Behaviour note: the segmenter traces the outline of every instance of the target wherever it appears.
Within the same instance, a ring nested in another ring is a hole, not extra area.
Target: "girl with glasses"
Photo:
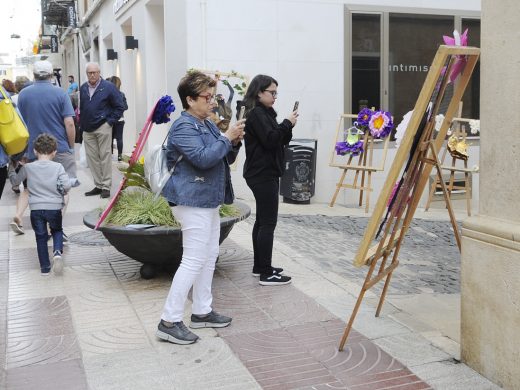
[[[246,109],[245,143],[246,157],[243,174],[247,184],[252,191],[256,201],[256,219],[252,234],[254,254],[253,276],[259,276],[260,285],[283,285],[291,282],[291,277],[282,274],[284,269],[272,266],[272,255],[274,232],[277,223],[279,195],[279,180],[283,173],[284,155],[284,148],[292,140],[292,130],[296,123],[298,115],[297,111],[292,112],[279,124],[276,119],[277,114],[273,107],[277,97],[278,82],[272,77],[265,75],[258,75],[251,81],[244,98]]]

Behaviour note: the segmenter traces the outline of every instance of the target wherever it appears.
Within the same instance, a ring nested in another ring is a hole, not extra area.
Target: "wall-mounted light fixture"
[[[117,60],[118,58],[118,54],[115,50],[111,49],[107,49],[107,60],[109,61],[113,60]]]
[[[126,50],[133,50],[138,48],[138,40],[136,39],[132,36],[125,36],[125,38],[126,46],[125,44]]]

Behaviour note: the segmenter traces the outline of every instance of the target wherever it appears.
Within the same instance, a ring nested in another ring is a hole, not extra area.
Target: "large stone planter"
[[[158,270],[175,271],[179,266],[182,256],[182,233],[180,228],[172,227],[154,227],[142,230],[131,229],[123,226],[111,225],[106,225],[98,228],[109,242],[113,246],[120,252],[131,258],[143,263],[140,270],[141,276],[145,279],[149,279],[153,277]],[[245,219],[250,215],[251,211],[249,206],[242,202],[236,201],[233,205],[240,210],[240,215],[236,217],[229,217],[221,218],[220,243],[222,243],[231,231],[235,223]],[[86,214],[83,219],[84,224],[93,229],[99,218],[100,214],[100,210],[95,210]]]

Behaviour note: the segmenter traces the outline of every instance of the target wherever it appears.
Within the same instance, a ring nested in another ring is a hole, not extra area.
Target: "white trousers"
[[[178,322],[183,320],[184,306],[189,290],[193,285],[193,296],[192,314],[203,315],[211,313],[212,296],[211,289],[216,260],[219,253],[220,223],[219,208],[214,209],[183,206],[174,206],[172,210],[173,215],[181,225],[183,240],[183,254],[181,263],[173,279],[169,293],[167,297],[161,318],[169,322]]]

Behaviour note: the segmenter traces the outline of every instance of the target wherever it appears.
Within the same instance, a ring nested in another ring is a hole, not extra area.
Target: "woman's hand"
[[[235,145],[243,139],[244,135],[245,119],[243,119],[230,126],[224,135],[226,137]]]
[[[294,111],[288,115],[286,119],[287,119],[292,123],[293,127],[296,125],[297,121],[297,119],[299,115],[297,111]]]

